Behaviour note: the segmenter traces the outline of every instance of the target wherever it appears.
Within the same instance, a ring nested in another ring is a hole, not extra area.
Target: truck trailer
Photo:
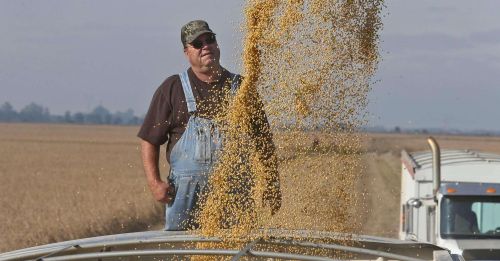
[[[461,255],[467,260],[500,260],[500,155],[469,150],[445,150],[441,151],[435,139],[431,137],[427,139],[432,151],[410,153],[405,150],[402,151],[401,202],[400,210],[401,216],[399,235],[400,239],[427,242],[449,249],[452,253]]]

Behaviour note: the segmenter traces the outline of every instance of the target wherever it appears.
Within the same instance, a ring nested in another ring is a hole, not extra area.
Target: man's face
[[[220,52],[217,42],[215,40],[215,35],[209,33],[205,33],[196,38],[192,43],[188,43],[184,50],[186,56],[192,67],[203,71],[212,69],[219,66]]]

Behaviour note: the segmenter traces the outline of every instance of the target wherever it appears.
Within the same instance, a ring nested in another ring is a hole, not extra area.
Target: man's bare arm
[[[170,203],[173,199],[175,192],[173,187],[169,182],[165,182],[161,180],[159,168],[159,164],[160,146],[152,144],[145,140],[141,140],[141,152],[144,170],[149,187],[152,193],[154,198],[158,201],[166,204]]]

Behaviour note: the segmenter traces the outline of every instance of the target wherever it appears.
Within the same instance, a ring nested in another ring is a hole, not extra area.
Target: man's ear
[[[184,47],[184,53],[186,57],[188,56],[187,51],[187,47]]]

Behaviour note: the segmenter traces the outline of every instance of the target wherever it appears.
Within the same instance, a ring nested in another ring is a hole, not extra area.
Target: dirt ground
[[[362,176],[361,184],[361,188],[365,189],[364,202],[358,211],[362,216],[364,221],[360,233],[368,235],[374,235],[386,237],[397,237],[399,221],[399,203],[400,183],[399,172],[400,168],[398,156],[390,152],[386,152],[381,154],[369,153],[363,157],[366,167]]]

